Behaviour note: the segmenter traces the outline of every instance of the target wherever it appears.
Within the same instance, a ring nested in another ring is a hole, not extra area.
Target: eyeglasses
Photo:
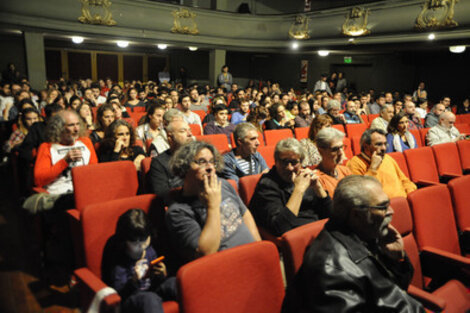
[[[343,145],[339,146],[333,147],[330,148],[331,152],[337,153],[338,152],[341,150],[343,150],[347,148],[347,145]]]
[[[283,167],[287,167],[290,163],[293,166],[295,166],[299,164],[300,162],[300,160],[296,159],[293,160],[289,159],[280,159],[279,161],[282,165]]]
[[[379,210],[383,211],[387,211],[390,206],[390,201],[386,201],[383,205],[371,206],[373,205],[366,205],[360,206],[360,208],[365,209],[370,208]]]
[[[197,159],[199,160],[194,160],[193,162],[198,165],[202,167],[206,167],[210,164],[215,166],[216,162],[214,159],[209,160],[203,159]]]

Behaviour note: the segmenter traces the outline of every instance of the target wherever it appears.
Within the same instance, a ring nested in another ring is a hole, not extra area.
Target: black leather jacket
[[[425,312],[421,304],[408,295],[406,290],[413,274],[413,268],[407,257],[401,262],[392,261],[379,251],[373,251],[353,233],[328,222],[325,228],[306,251],[302,265],[293,282],[288,288],[283,307],[283,313],[330,312],[338,313],[347,312]]]

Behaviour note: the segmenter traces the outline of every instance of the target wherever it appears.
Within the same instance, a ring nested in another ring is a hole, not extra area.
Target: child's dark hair
[[[134,208],[135,209],[130,209],[120,216],[116,228],[116,236],[121,242],[126,241],[142,241],[148,238],[151,234],[151,229],[149,221],[146,214],[142,209]]]

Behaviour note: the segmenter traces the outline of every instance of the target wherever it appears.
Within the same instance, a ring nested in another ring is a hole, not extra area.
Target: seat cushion
[[[456,280],[451,280],[444,285],[433,292],[433,294],[444,299],[446,302],[445,313],[460,313],[465,312],[470,309],[470,293],[467,289],[463,284]]]

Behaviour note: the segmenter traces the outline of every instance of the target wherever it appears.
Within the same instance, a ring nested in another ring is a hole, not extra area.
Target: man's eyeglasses
[[[215,167],[216,161],[214,159],[210,160],[202,159],[198,159],[200,160],[194,160],[193,162],[198,165],[202,167],[206,167],[210,164],[214,165]]]
[[[338,152],[341,150],[343,150],[347,148],[347,146],[345,145],[340,145],[342,146],[332,147],[330,148],[331,152],[337,153]]]
[[[293,166],[295,166],[299,164],[300,162],[300,160],[296,159],[293,160],[289,159],[280,159],[279,161],[282,165],[283,167],[287,167],[290,163]]]
[[[389,210],[388,209],[390,206],[390,201],[388,201],[381,205],[374,206],[370,205],[365,205],[359,207],[363,209],[371,208],[383,211]]]

